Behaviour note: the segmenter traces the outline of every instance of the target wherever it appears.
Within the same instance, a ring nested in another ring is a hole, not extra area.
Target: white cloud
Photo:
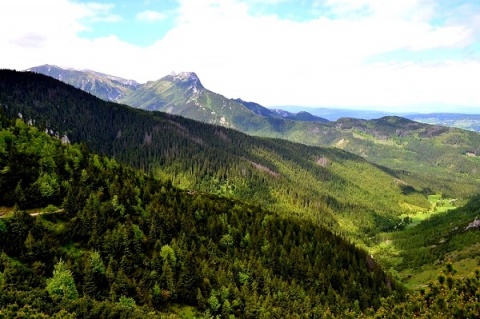
[[[2,3],[0,11],[0,29],[9,31],[0,33],[0,41],[2,49],[0,55],[1,67],[24,69],[37,65],[48,63],[78,68],[107,69],[112,72],[116,70],[113,65],[120,65],[120,59],[131,60],[133,56],[140,53],[138,49],[111,36],[94,40],[87,40],[78,36],[80,32],[89,30],[89,23],[93,21],[108,21],[119,20],[109,13],[113,6],[93,3],[84,4],[62,0],[31,1],[27,0],[15,0]],[[121,66],[117,70],[128,73],[128,68],[123,71]]]
[[[85,29],[83,25],[79,23],[79,19],[87,16],[87,11],[83,8],[65,1],[59,0],[33,1],[23,0],[4,1],[1,6],[0,15],[0,27],[5,32],[1,32],[0,37],[2,44],[6,42],[15,43],[28,44],[27,38],[42,38],[42,42],[34,41],[34,46],[45,44],[52,39],[62,38],[66,35],[70,36]]]
[[[141,21],[148,22],[153,22],[163,20],[167,17],[166,14],[160,12],[149,10],[138,13],[136,16],[136,19]]]
[[[26,33],[24,34],[19,36],[11,39],[11,43],[15,44],[21,47],[34,47],[39,48],[43,46],[46,40],[46,38],[44,35],[35,33]]]
[[[122,17],[118,15],[114,14],[110,12],[115,6],[112,4],[105,4],[90,2],[82,5],[86,10],[86,14],[87,19],[91,22],[117,22],[122,21]]]
[[[412,19],[394,15],[395,10],[391,10],[378,1],[369,16],[350,19],[330,19],[322,17],[308,22],[296,22],[280,19],[274,16],[253,17],[248,14],[248,8],[245,4],[232,1],[202,3],[183,1],[181,24],[155,45],[155,51],[160,52],[173,68],[187,67],[198,72],[207,87],[231,97],[241,97],[269,105],[292,104],[350,106],[358,105],[381,107],[387,105],[397,106],[441,101],[440,97],[450,103],[455,99],[462,103],[480,105],[480,95],[473,93],[465,95],[468,90],[476,91],[470,81],[474,73],[465,67],[461,73],[457,64],[448,62],[434,67],[417,64],[366,64],[365,60],[378,54],[402,49],[418,50],[459,47],[472,40],[470,30],[464,26],[432,26],[418,17]],[[403,7],[399,12],[407,13],[415,8],[416,1],[410,1],[412,5]],[[467,65],[474,71],[477,65],[473,62]],[[365,1],[366,5],[375,1]]]
[[[0,13],[0,28],[10,31],[0,33],[0,67],[26,68],[45,63],[90,69],[143,81],[157,79],[172,71],[196,71],[207,88],[230,97],[239,97],[266,105],[353,106],[378,107],[404,107],[436,103],[480,106],[480,94],[475,86],[480,72],[480,61],[453,59],[434,65],[416,62],[388,61],[372,63],[365,62],[379,54],[400,50],[415,52],[430,50],[463,48],[479,40],[473,25],[475,18],[456,20],[451,18],[448,23],[433,25],[429,22],[437,9],[435,1],[405,0],[397,1],[359,0],[356,7],[346,0],[327,0],[328,9],[336,14],[335,18],[326,15],[304,22],[282,19],[275,15],[252,16],[248,1],[224,0],[181,0],[176,26],[154,44],[143,49],[122,41],[114,35],[93,40],[82,39],[77,34],[88,29],[90,21],[109,17],[113,8],[107,5],[80,4],[61,0],[32,1],[14,0],[7,6],[3,3]],[[144,12],[136,19],[153,20],[164,17],[158,12]],[[344,12],[358,12],[352,15]]]
[[[20,0],[4,1],[1,6],[0,15],[0,26],[2,30],[7,30],[9,31],[0,33],[0,41],[20,44],[24,46],[30,43],[36,47],[50,43],[55,43],[59,44],[63,41],[64,46],[69,41],[76,39],[79,32],[88,30],[89,28],[85,22],[95,22],[104,21],[115,22],[121,19],[119,16],[110,14],[110,10],[113,9],[113,5],[93,3],[88,3],[84,4],[62,0],[46,0],[42,1]]]

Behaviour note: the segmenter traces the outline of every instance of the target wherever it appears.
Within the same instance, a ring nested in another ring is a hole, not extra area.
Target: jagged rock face
[[[179,82],[199,83],[201,82],[195,72],[172,72],[166,77],[164,78],[170,78],[172,81]]]
[[[197,94],[201,92],[204,88],[195,72],[183,72],[177,73],[173,72],[163,79],[173,81],[178,86],[189,91],[193,94]]]

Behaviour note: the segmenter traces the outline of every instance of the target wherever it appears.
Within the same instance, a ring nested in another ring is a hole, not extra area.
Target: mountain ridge
[[[411,124],[409,130],[402,126],[400,122],[390,123],[386,120],[376,119],[367,120],[355,119],[342,119],[336,122],[325,123],[284,119],[275,112],[256,103],[230,99],[206,89],[195,95],[188,89],[194,85],[186,81],[175,81],[171,75],[150,83],[147,89],[137,90],[128,96],[131,100],[123,99],[124,103],[138,107],[160,109],[168,113],[176,114],[207,123],[233,128],[251,135],[283,139],[312,146],[333,146],[361,156],[376,164],[398,170],[411,171],[421,175],[428,181],[430,175],[440,173],[446,179],[445,184],[455,184],[461,178],[469,181],[470,185],[467,190],[452,196],[463,197],[475,189],[476,180],[480,178],[480,171],[476,169],[476,161],[480,156],[480,142],[477,133],[427,124]]]
[[[111,83],[112,88],[110,91],[118,92],[113,99],[103,86],[108,85],[108,81],[100,81],[103,87],[99,88],[94,86],[86,87],[83,83],[91,77],[91,71],[95,76],[114,77],[93,71],[65,70],[63,75],[60,67],[48,66],[38,66],[27,70],[40,73],[50,76],[88,92],[104,100],[118,102],[142,109],[160,111],[180,115],[204,122],[234,128],[253,133],[268,130],[274,130],[275,123],[271,124],[270,120],[282,120],[286,119],[293,120],[318,122],[327,123],[327,120],[302,112],[298,117],[294,113],[288,112],[284,117],[256,103],[255,109],[250,109],[247,102],[234,99],[230,99],[206,89],[195,72],[173,72],[159,79],[141,84],[135,82],[134,87],[125,88],[115,83]],[[50,71],[54,67],[56,72]],[[128,81],[123,78],[123,82]]]
[[[257,103],[244,101],[240,98],[230,99],[247,107],[256,114],[267,118],[324,123],[346,117],[361,119],[375,119],[387,116],[398,116],[429,124],[461,128],[467,130],[480,131],[480,119],[478,114],[445,112],[429,113],[393,112],[369,110],[365,110],[330,108],[309,108],[298,106],[286,106],[279,108],[266,108]],[[153,110],[160,110],[167,101],[160,102],[164,100],[161,95],[153,95],[157,103],[151,101],[146,105],[142,105],[133,99],[128,99],[128,95],[141,86],[157,81],[149,81],[141,85],[133,80],[128,80],[115,76],[91,70],[80,70],[52,65],[43,65],[27,69],[27,71],[37,72],[48,75],[79,88],[105,100],[123,102],[138,107]],[[163,111],[186,116],[206,122],[233,127],[228,121],[209,118],[205,115],[195,118],[195,112],[191,113],[187,112],[183,109],[176,111],[173,107]],[[174,72],[163,77],[173,82],[180,80],[179,74],[193,74],[201,89],[205,89],[194,72]],[[88,84],[89,78],[95,82],[93,75],[100,84]],[[238,128],[246,132],[246,126]],[[176,78],[171,76],[177,74]]]
[[[138,82],[107,74],[90,70],[78,70],[71,68],[63,68],[53,65],[49,65],[48,64],[27,69],[26,71],[34,72],[44,74],[70,84],[105,100],[110,101],[116,101],[133,91],[141,85]]]
[[[389,116],[398,116],[410,119],[419,122],[435,125],[439,125],[464,129],[473,131],[480,132],[480,114],[471,112],[439,112],[423,113],[401,112],[393,112],[369,110],[346,109],[334,108],[316,108],[296,106],[282,106],[281,108],[287,111],[296,112],[307,111],[316,116],[320,116],[329,120],[330,121],[336,121],[339,119],[344,117],[369,120]]]
[[[328,123],[329,121],[324,118],[319,117],[311,114],[307,112],[303,111],[296,113],[286,111],[279,109],[269,109],[257,103],[245,101],[239,98],[231,100],[239,103],[243,105],[255,113],[262,116],[271,118],[284,119],[303,121],[310,122]]]

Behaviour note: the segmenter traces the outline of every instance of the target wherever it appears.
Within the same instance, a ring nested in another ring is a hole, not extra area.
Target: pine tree
[[[53,273],[53,277],[47,280],[47,284],[46,288],[48,292],[52,298],[59,298],[74,299],[78,298],[78,294],[74,280],[71,271],[67,269],[65,262],[61,259],[55,266]]]

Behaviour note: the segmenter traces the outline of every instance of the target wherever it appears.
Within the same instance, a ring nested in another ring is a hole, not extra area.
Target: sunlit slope
[[[70,86],[48,77],[36,74],[7,71],[0,71],[0,103],[5,114],[11,118],[20,117],[61,136],[66,135],[71,142],[84,142],[91,149],[99,153],[111,155],[124,162],[159,176],[170,179],[175,184],[187,189],[212,192],[235,198],[247,200],[279,211],[286,211],[317,220],[334,228],[360,236],[364,234],[394,227],[398,221],[395,217],[404,212],[430,206],[425,195],[438,185],[428,185],[407,172],[397,172],[371,164],[362,158],[338,149],[310,147],[285,141],[252,137],[227,128],[205,124],[180,117],[158,112],[149,112],[103,101]]]

